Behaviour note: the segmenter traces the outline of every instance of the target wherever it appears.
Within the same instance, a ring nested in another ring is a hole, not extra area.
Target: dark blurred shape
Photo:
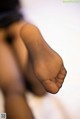
[[[7,43],[10,44],[12,44],[14,37],[15,36],[8,36],[10,35],[6,36],[6,38],[5,38]]]
[[[0,0],[0,11],[1,13],[7,11],[5,12],[13,10],[18,9],[20,8],[20,4],[19,0]]]
[[[22,19],[23,17],[22,13],[20,11],[20,7],[21,9],[19,0],[0,0],[0,28],[4,28],[3,27],[5,28],[12,24],[13,23],[18,21]]]

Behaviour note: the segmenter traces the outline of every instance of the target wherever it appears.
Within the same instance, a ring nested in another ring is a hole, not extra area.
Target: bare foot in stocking
[[[37,78],[43,85],[46,90],[51,93],[57,93],[61,87],[63,83],[64,79],[66,75],[66,70],[63,63],[62,59],[55,51],[51,49],[47,43],[46,43],[41,34],[38,28],[31,24],[26,24],[26,26],[25,24],[21,30],[21,36],[24,42],[28,49],[32,64],[33,68],[33,70]]]

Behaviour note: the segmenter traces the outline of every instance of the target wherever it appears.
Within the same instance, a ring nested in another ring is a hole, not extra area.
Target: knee
[[[8,83],[10,84],[4,85],[6,86],[2,88],[2,93],[3,91],[4,96],[13,95],[20,95],[24,96],[25,94],[25,89],[23,83],[19,81],[16,81],[12,82]]]

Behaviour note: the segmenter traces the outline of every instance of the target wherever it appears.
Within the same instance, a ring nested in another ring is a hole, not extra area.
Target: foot
[[[61,87],[63,83],[64,79],[66,75],[66,70],[63,63],[62,59],[55,51],[50,48],[43,38],[38,28],[33,25],[29,24],[28,24],[24,26],[23,27],[21,30],[21,36],[24,42],[28,49],[31,60],[34,73],[39,80],[47,91],[51,93],[57,93]]]
[[[26,88],[35,95],[41,97],[46,95],[46,91],[42,85],[37,79],[33,71],[33,69],[31,63],[29,58],[27,66],[25,67],[24,74],[24,80]]]

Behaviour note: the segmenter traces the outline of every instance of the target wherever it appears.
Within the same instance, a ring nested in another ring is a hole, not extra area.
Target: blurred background
[[[64,64],[67,70],[67,75],[62,88],[60,90],[56,95],[49,94],[43,98],[39,98],[29,93],[27,96],[29,103],[30,107],[31,107],[36,119],[80,119],[80,2],[63,2],[63,0],[23,0],[21,1],[22,5],[22,9],[21,10],[24,14],[25,19],[28,20],[38,26],[44,38],[49,45],[61,55],[64,61]],[[0,113],[3,112],[3,108],[4,102],[1,92],[0,94]]]

